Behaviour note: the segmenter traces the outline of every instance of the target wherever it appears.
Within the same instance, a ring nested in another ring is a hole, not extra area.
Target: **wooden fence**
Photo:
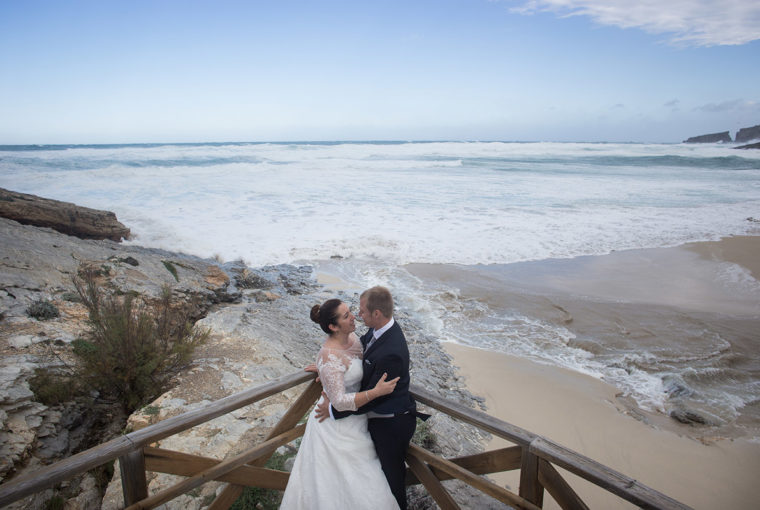
[[[124,435],[58,462],[0,485],[0,507],[54,486],[77,475],[114,460],[119,459],[125,507],[130,510],[154,508],[213,480],[227,482],[226,486],[210,506],[211,510],[227,509],[240,495],[246,486],[282,490],[286,487],[289,473],[263,467],[276,449],[303,435],[305,424],[298,424],[320,396],[321,386],[313,380],[315,374],[299,372],[216,401],[206,406]],[[554,466],[560,467],[642,508],[661,509],[685,509],[689,507],[622,474],[547,439],[468,407],[450,401],[413,385],[411,391],[418,402],[507,440],[516,445],[470,456],[445,459],[413,444],[408,449],[407,485],[422,484],[443,510],[460,508],[440,481],[456,478],[494,498],[516,508],[527,509],[542,508],[545,490],[564,509],[584,509],[588,507]],[[311,380],[311,382],[261,444],[234,457],[222,460],[150,447],[155,442]],[[179,475],[186,478],[173,486],[149,496],[146,479],[147,471]],[[481,475],[519,469],[520,476],[519,491],[516,495]]]

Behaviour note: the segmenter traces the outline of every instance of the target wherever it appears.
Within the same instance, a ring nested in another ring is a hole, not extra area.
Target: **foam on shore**
[[[697,509],[755,507],[757,474],[760,470],[760,441],[750,436],[728,438],[721,435],[726,429],[681,424],[663,414],[632,407],[622,399],[619,388],[593,377],[574,371],[496,352],[450,343],[446,347],[471,391],[485,398],[488,414],[558,442]],[[520,281],[531,283],[533,292],[540,288],[550,294],[573,292],[575,299],[627,300],[638,304],[626,310],[652,310],[669,305],[698,315],[702,320],[719,321],[727,313],[732,324],[747,325],[746,335],[756,343],[760,339],[750,329],[759,322],[755,309],[760,303],[738,292],[732,296],[714,277],[730,266],[752,285],[760,271],[760,237],[731,237],[718,242],[692,243],[678,248],[619,253],[587,260],[539,264],[534,271],[517,271]],[[566,472],[572,485],[591,508],[634,508],[630,504]],[[516,491],[520,480],[515,472],[493,477]],[[494,448],[506,445],[506,441],[494,438],[488,446]],[[548,494],[546,508],[558,508]],[[669,287],[673,288],[670,293],[656,291]],[[665,274],[670,285],[661,285]]]
[[[502,265],[469,266],[420,264],[410,265],[406,268],[429,288],[449,289],[450,297],[437,298],[444,310],[437,315],[442,323],[441,340],[512,355],[588,374],[614,385],[626,398],[627,408],[664,416],[695,417],[708,425],[709,433],[735,437],[760,437],[760,359],[757,333],[760,329],[760,284],[753,275],[760,258],[760,237],[729,238],[716,243],[694,243],[680,247],[621,251],[602,256],[589,256]],[[705,431],[695,429],[694,435],[704,435]]]

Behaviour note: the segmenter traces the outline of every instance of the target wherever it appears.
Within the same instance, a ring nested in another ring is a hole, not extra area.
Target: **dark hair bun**
[[[312,307],[310,313],[310,317],[312,321],[319,324],[320,322],[320,305],[317,304]]]

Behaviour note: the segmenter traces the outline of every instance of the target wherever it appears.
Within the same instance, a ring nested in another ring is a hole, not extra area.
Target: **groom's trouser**
[[[398,503],[401,510],[406,510],[407,506],[405,482],[405,458],[407,449],[416,427],[416,416],[412,412],[390,418],[372,418],[368,420],[368,429],[374,444],[383,470],[392,492]]]

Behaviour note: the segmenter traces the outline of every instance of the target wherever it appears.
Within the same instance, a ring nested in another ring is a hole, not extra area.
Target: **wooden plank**
[[[434,408],[463,421],[477,426],[497,436],[521,446],[526,446],[538,436],[526,430],[493,417],[480,411],[445,399],[416,385],[410,385],[410,392],[418,402]]]
[[[530,452],[528,447],[523,447],[520,476],[519,495],[529,501],[542,508],[543,503],[543,488],[539,481],[538,464],[539,458]]]
[[[189,477],[206,470],[220,463],[220,460],[179,452],[148,447],[145,451],[145,467],[150,471]],[[289,472],[244,465],[216,479],[217,480],[245,486],[253,486],[266,489],[285,490],[289,476]]]
[[[119,462],[123,494],[125,505],[132,504],[147,497],[148,493],[146,477],[146,471],[144,454],[142,449],[138,449],[127,453],[119,457]]]
[[[473,455],[447,459],[455,464],[476,474],[481,475],[508,471],[519,469],[521,465],[522,447],[518,446],[513,446]],[[430,467],[437,479],[442,481],[454,478],[454,477],[434,467]],[[409,485],[419,484],[420,482],[412,471],[408,470],[405,483]]]
[[[129,452],[207,421],[303,383],[316,377],[314,373],[300,371],[282,377],[260,386],[237,393],[211,403],[201,408],[173,417],[132,433],[117,438],[53,464],[0,484],[0,508],[32,494],[45,490],[73,477],[119,457]]]
[[[585,504],[579,496],[552,465],[543,459],[539,459],[539,481],[563,510],[589,510],[588,506]]]
[[[407,458],[411,455],[428,464],[446,472],[456,478],[461,480],[475,488],[496,499],[503,502],[516,507],[529,510],[537,510],[539,507],[519,496],[459,466],[448,460],[438,457],[430,452],[411,443],[407,452]]]
[[[299,422],[321,394],[322,389],[322,385],[313,380],[310,385],[305,389],[299,397],[270,432],[266,440],[294,427]],[[243,491],[243,486],[228,485],[220,493],[209,508],[209,510],[226,510],[239,498]],[[252,465],[263,466],[268,460],[270,456],[258,458]]]
[[[406,459],[410,469],[422,483],[442,510],[459,510],[459,506],[453,498],[443,486],[426,464],[413,455],[409,455]]]
[[[544,438],[538,438],[530,444],[530,451],[539,457],[563,468],[642,508],[649,509],[685,510],[691,508],[686,505],[593,460]]]
[[[147,509],[154,508],[209,481],[217,479],[239,467],[262,456],[269,455],[280,446],[289,442],[303,434],[305,428],[304,424],[262,443],[255,448],[229,459],[220,462],[212,467],[184,480],[179,483],[128,507],[127,510]]]
[[[238,499],[242,494],[244,490],[244,486],[237,484],[229,484],[215,499],[207,510],[225,510],[230,508]]]

